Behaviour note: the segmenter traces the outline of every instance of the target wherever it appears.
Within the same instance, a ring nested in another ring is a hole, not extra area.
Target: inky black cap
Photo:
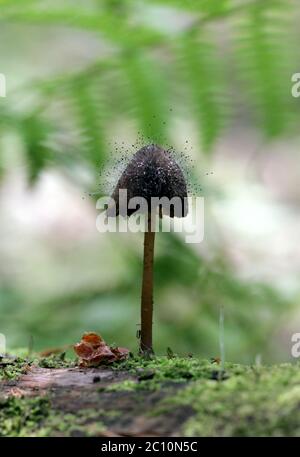
[[[160,199],[165,197],[169,200],[162,201],[158,206],[163,213],[172,217],[184,217],[188,214],[187,193],[187,188],[185,179],[182,171],[170,152],[155,144],[145,146],[135,153],[133,157],[122,174],[113,192],[112,197],[116,205],[116,211],[115,215],[129,216],[135,212],[137,208],[133,209],[128,209],[128,204],[129,200],[135,197],[143,197],[147,202],[149,210],[151,209],[151,198],[155,197]],[[122,201],[122,197],[119,192],[122,188],[127,191],[127,201]],[[174,201],[180,202],[179,206],[167,203],[176,196],[178,198]],[[109,215],[113,215],[109,207],[107,211]]]

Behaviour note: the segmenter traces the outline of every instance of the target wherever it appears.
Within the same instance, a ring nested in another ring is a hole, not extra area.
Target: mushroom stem
[[[153,354],[152,339],[153,299],[153,267],[154,251],[155,231],[152,231],[151,222],[152,219],[150,211],[148,214],[148,222],[147,231],[145,231],[144,240],[144,250],[143,273],[142,287],[141,306],[141,329],[140,350],[140,354],[147,356]]]

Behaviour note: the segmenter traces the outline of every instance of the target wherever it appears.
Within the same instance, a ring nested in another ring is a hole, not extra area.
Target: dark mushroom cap
[[[127,203],[131,198],[138,197],[143,197],[147,202],[150,209],[151,198],[156,197],[160,198],[165,197],[171,199],[178,196],[181,202],[180,210],[173,206],[169,207],[164,205],[159,205],[163,214],[167,214],[172,217],[185,217],[188,211],[187,202],[187,188],[185,179],[181,169],[172,156],[170,152],[155,144],[145,146],[135,153],[133,157],[122,174],[112,195],[112,199],[116,202],[116,215],[129,216],[137,210],[135,209],[126,209],[126,214],[123,215],[119,193],[119,189],[127,189]]]

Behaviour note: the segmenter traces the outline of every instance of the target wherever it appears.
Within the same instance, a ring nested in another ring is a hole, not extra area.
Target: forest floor
[[[300,436],[300,364],[285,364],[274,366],[248,366],[228,363],[223,371],[217,360],[209,361],[196,358],[160,357],[148,361],[137,357],[116,364],[94,368],[81,368],[73,361],[66,361],[63,354],[36,359],[0,356],[0,436],[172,436]]]

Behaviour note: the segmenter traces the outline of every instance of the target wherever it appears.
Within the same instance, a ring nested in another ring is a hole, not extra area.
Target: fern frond
[[[175,9],[182,10],[187,12],[198,13],[198,17],[201,23],[207,22],[219,18],[221,19],[242,12],[249,10],[254,5],[259,5],[264,4],[265,6],[269,6],[283,0],[183,0],[145,0],[149,3],[158,5],[164,7],[171,7]]]
[[[67,92],[64,94],[69,100],[74,117],[76,126],[80,133],[81,143],[78,147],[81,158],[92,165],[93,170],[98,171],[105,157],[105,131],[104,127],[105,107],[103,101],[103,88],[99,79],[78,78],[74,80],[68,85]]]
[[[121,63],[128,100],[128,104],[130,107],[130,114],[139,121],[139,126],[142,131],[144,136],[150,141],[155,142],[166,142],[166,130],[165,126],[168,97],[167,88],[161,72],[156,63],[140,53],[134,51],[123,54]]]
[[[91,31],[98,32],[106,38],[119,45],[136,46],[144,46],[157,44],[162,41],[163,35],[156,31],[140,25],[130,25],[127,21],[116,15],[107,12],[99,13],[90,13],[84,10],[64,9],[52,9],[42,10],[32,8],[30,9],[18,9],[5,12],[0,12],[0,22],[18,22],[32,24],[36,24],[64,26],[68,26]]]
[[[34,113],[27,116],[22,119],[19,126],[21,135],[22,135],[24,147],[24,153],[26,157],[26,161],[28,168],[28,178],[30,183],[34,183],[42,170],[46,168],[50,159],[50,152],[47,146],[47,140],[51,130],[50,124],[47,122],[42,120],[38,114]]]
[[[217,1],[205,0],[183,0],[185,1],[179,0],[147,0],[148,3],[171,7],[182,10],[196,12],[214,14],[225,12],[228,5],[232,3],[232,0],[221,0]]]
[[[255,5],[249,10],[248,14],[244,19],[237,38],[238,57],[240,64],[239,74],[246,83],[250,104],[258,111],[258,119],[263,130],[267,136],[272,137],[284,132],[286,125],[291,97],[289,97],[289,87],[290,73],[287,65],[286,56],[287,46],[283,47],[287,29],[286,20],[284,16],[284,10],[278,6],[274,9],[266,8],[262,5]]]
[[[188,33],[181,38],[178,49],[178,65],[188,88],[189,103],[195,113],[202,146],[205,152],[209,152],[218,137],[221,130],[223,121],[221,97],[222,88],[220,80],[218,78],[219,72],[217,66],[217,60],[216,51],[211,41],[203,33],[194,32]]]

